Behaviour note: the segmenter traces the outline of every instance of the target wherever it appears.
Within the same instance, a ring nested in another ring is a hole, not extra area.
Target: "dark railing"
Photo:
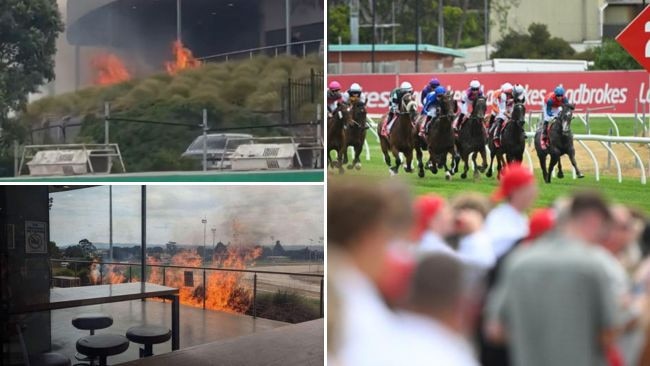
[[[146,264],[146,267],[158,268],[162,268],[162,285],[166,285],[167,273],[168,269],[202,271],[203,294],[202,298],[204,310],[206,307],[206,274],[211,271],[239,273],[253,274],[253,285],[252,302],[250,312],[254,319],[258,314],[258,275],[284,276],[288,276],[307,279],[320,279],[318,295],[319,299],[319,317],[324,317],[324,275],[316,273],[304,273],[272,271],[229,268],[200,267],[160,264]],[[141,267],[141,263],[101,262],[96,262],[85,260],[50,259],[50,272],[51,284],[53,281],[53,275],[54,263],[58,263],[60,268],[62,263],[69,264],[66,268],[70,269],[70,264],[73,264],[74,277],[80,280],[80,285],[99,285],[103,284],[105,275],[105,265],[128,267],[128,271],[125,277],[125,282],[133,282],[133,267],[137,268]],[[91,283],[89,279],[85,282],[80,276],[80,268],[88,268],[94,264],[97,264],[99,273],[98,279],[98,283]]]
[[[300,122],[298,114],[302,105],[306,103],[317,104],[321,104],[324,88],[324,73],[315,71],[313,68],[309,76],[298,80],[288,79],[287,84],[283,86],[281,91],[284,114],[288,123],[293,123]]]

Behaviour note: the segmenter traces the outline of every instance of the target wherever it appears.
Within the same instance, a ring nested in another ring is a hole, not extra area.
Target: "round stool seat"
[[[68,358],[58,353],[54,353],[50,352],[51,353],[46,353],[35,355],[29,357],[29,361],[31,366],[70,366],[72,362]]]
[[[113,319],[110,315],[103,313],[84,313],[86,314],[81,314],[73,318],[72,321],[73,326],[77,328],[77,329],[88,330],[102,329],[110,327],[113,323]]]
[[[88,336],[79,339],[76,344],[76,350],[80,353],[90,357],[105,357],[119,354],[125,352],[129,347],[129,341],[125,336],[110,334],[102,334],[98,335]]]
[[[142,344],[158,344],[163,343],[167,341],[171,338],[171,330],[165,327],[160,326],[146,325],[140,326],[135,326],[128,329],[126,333],[126,337],[131,341],[135,343]]]

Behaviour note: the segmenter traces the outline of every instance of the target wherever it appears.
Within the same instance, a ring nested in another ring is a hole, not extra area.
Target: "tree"
[[[0,122],[3,126],[9,112],[22,110],[27,102],[28,93],[34,93],[44,82],[54,80],[54,62],[53,57],[56,51],[55,42],[63,27],[56,1],[52,0],[3,0],[0,4]]]
[[[48,251],[50,258],[55,259],[60,259],[62,254],[60,250],[57,246],[55,242],[51,241],[49,241],[48,244]]]
[[[87,239],[85,238],[81,240],[78,243],[85,256],[88,256],[92,254],[96,251],[96,247]]]
[[[75,245],[73,246],[69,246],[65,249],[63,255],[67,258],[81,258],[85,257],[84,253],[80,245]]]
[[[615,41],[611,39],[605,39],[601,46],[593,49],[594,61],[593,69],[598,70],[618,70],[641,69],[641,65]]]
[[[568,42],[558,37],[551,37],[546,24],[532,23],[528,28],[528,34],[521,34],[512,30],[496,43],[496,51],[492,53],[491,58],[519,58],[542,59],[569,59],[574,57],[575,52]]]
[[[283,256],[285,255],[285,251],[281,244],[280,243],[279,239],[274,246],[273,251],[273,255],[276,256]]]
[[[338,38],[341,37],[341,43],[350,43],[349,12],[349,8],[345,3],[333,6],[328,6],[328,39],[330,44],[338,44]]]
[[[177,247],[177,243],[172,241],[166,243],[166,250],[169,255],[172,256],[176,254],[178,249]]]

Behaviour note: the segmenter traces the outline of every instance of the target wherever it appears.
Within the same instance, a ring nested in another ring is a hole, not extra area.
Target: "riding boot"
[[[503,120],[497,118],[495,122],[496,124],[493,139],[494,143],[496,147],[500,147],[501,143],[501,132]]]

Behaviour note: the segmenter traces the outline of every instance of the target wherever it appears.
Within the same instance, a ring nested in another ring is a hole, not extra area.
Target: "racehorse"
[[[346,132],[346,138],[347,146],[353,146],[355,154],[353,162],[346,167],[351,170],[353,167],[359,171],[361,167],[360,158],[365,141],[367,127],[366,129],[367,113],[365,103],[357,101],[352,104],[352,119],[351,124]],[[346,146],[343,162],[348,163],[348,149]]]
[[[429,161],[427,165],[433,174],[437,174],[438,168],[444,168],[445,172],[445,177],[448,181],[454,173],[460,159],[456,153],[452,122],[454,118],[454,100],[450,91],[440,97],[439,108],[439,115],[432,121],[427,134],[427,144],[429,155]],[[450,170],[447,165],[447,154],[450,154],[452,158],[452,165]]]
[[[469,168],[469,155],[473,152],[474,174],[474,178],[478,177],[479,173],[483,173],[487,167],[487,162],[485,146],[487,137],[483,123],[486,110],[486,98],[480,97],[473,102],[473,109],[471,114],[467,120],[463,124],[458,134],[456,145],[458,152],[465,165],[461,178],[466,179]],[[477,166],[477,155],[480,154],[483,162],[481,166]]]
[[[327,153],[328,165],[334,168],[338,168],[340,174],[344,174],[343,164],[343,160],[347,146],[347,133],[348,127],[352,123],[351,108],[346,104],[341,102],[328,120],[327,141]],[[329,153],[333,150],[337,151],[337,161],[333,162]]]
[[[491,177],[492,173],[494,157],[497,161],[497,177],[500,177],[501,172],[505,165],[514,162],[522,162],[526,139],[524,128],[525,118],[525,106],[521,103],[515,103],[510,120],[506,122],[501,132],[500,147],[496,147],[493,139],[490,139],[489,146],[491,157],[490,165],[485,176]]]
[[[391,121],[386,121],[378,125],[378,134],[380,137],[380,142],[385,161],[389,168],[391,175],[397,174],[401,163],[400,152],[405,156],[406,160],[404,171],[408,173],[412,172],[413,149],[416,149],[416,156],[418,163],[418,174],[421,178],[424,174],[422,162],[422,152],[416,145],[415,140],[417,132],[417,128],[414,121],[417,113],[417,103],[411,93],[406,93],[401,100],[397,117],[387,137],[382,134],[383,124]],[[390,149],[395,160],[395,165],[391,167],[391,160],[388,153]]]
[[[575,156],[575,151],[573,141],[573,136],[570,125],[573,118],[573,112],[576,107],[572,104],[567,104],[559,113],[555,120],[550,123],[548,135],[550,141],[546,149],[542,149],[541,140],[542,127],[537,130],[535,136],[535,148],[539,159],[545,182],[550,183],[553,170],[557,163],[558,169],[557,178],[563,178],[564,174],[562,168],[560,159],[562,155],[568,155],[571,163],[575,169],[578,178],[583,178],[584,176],[580,171],[576,163]],[[547,171],[546,162],[546,156],[550,154],[550,162]]]

